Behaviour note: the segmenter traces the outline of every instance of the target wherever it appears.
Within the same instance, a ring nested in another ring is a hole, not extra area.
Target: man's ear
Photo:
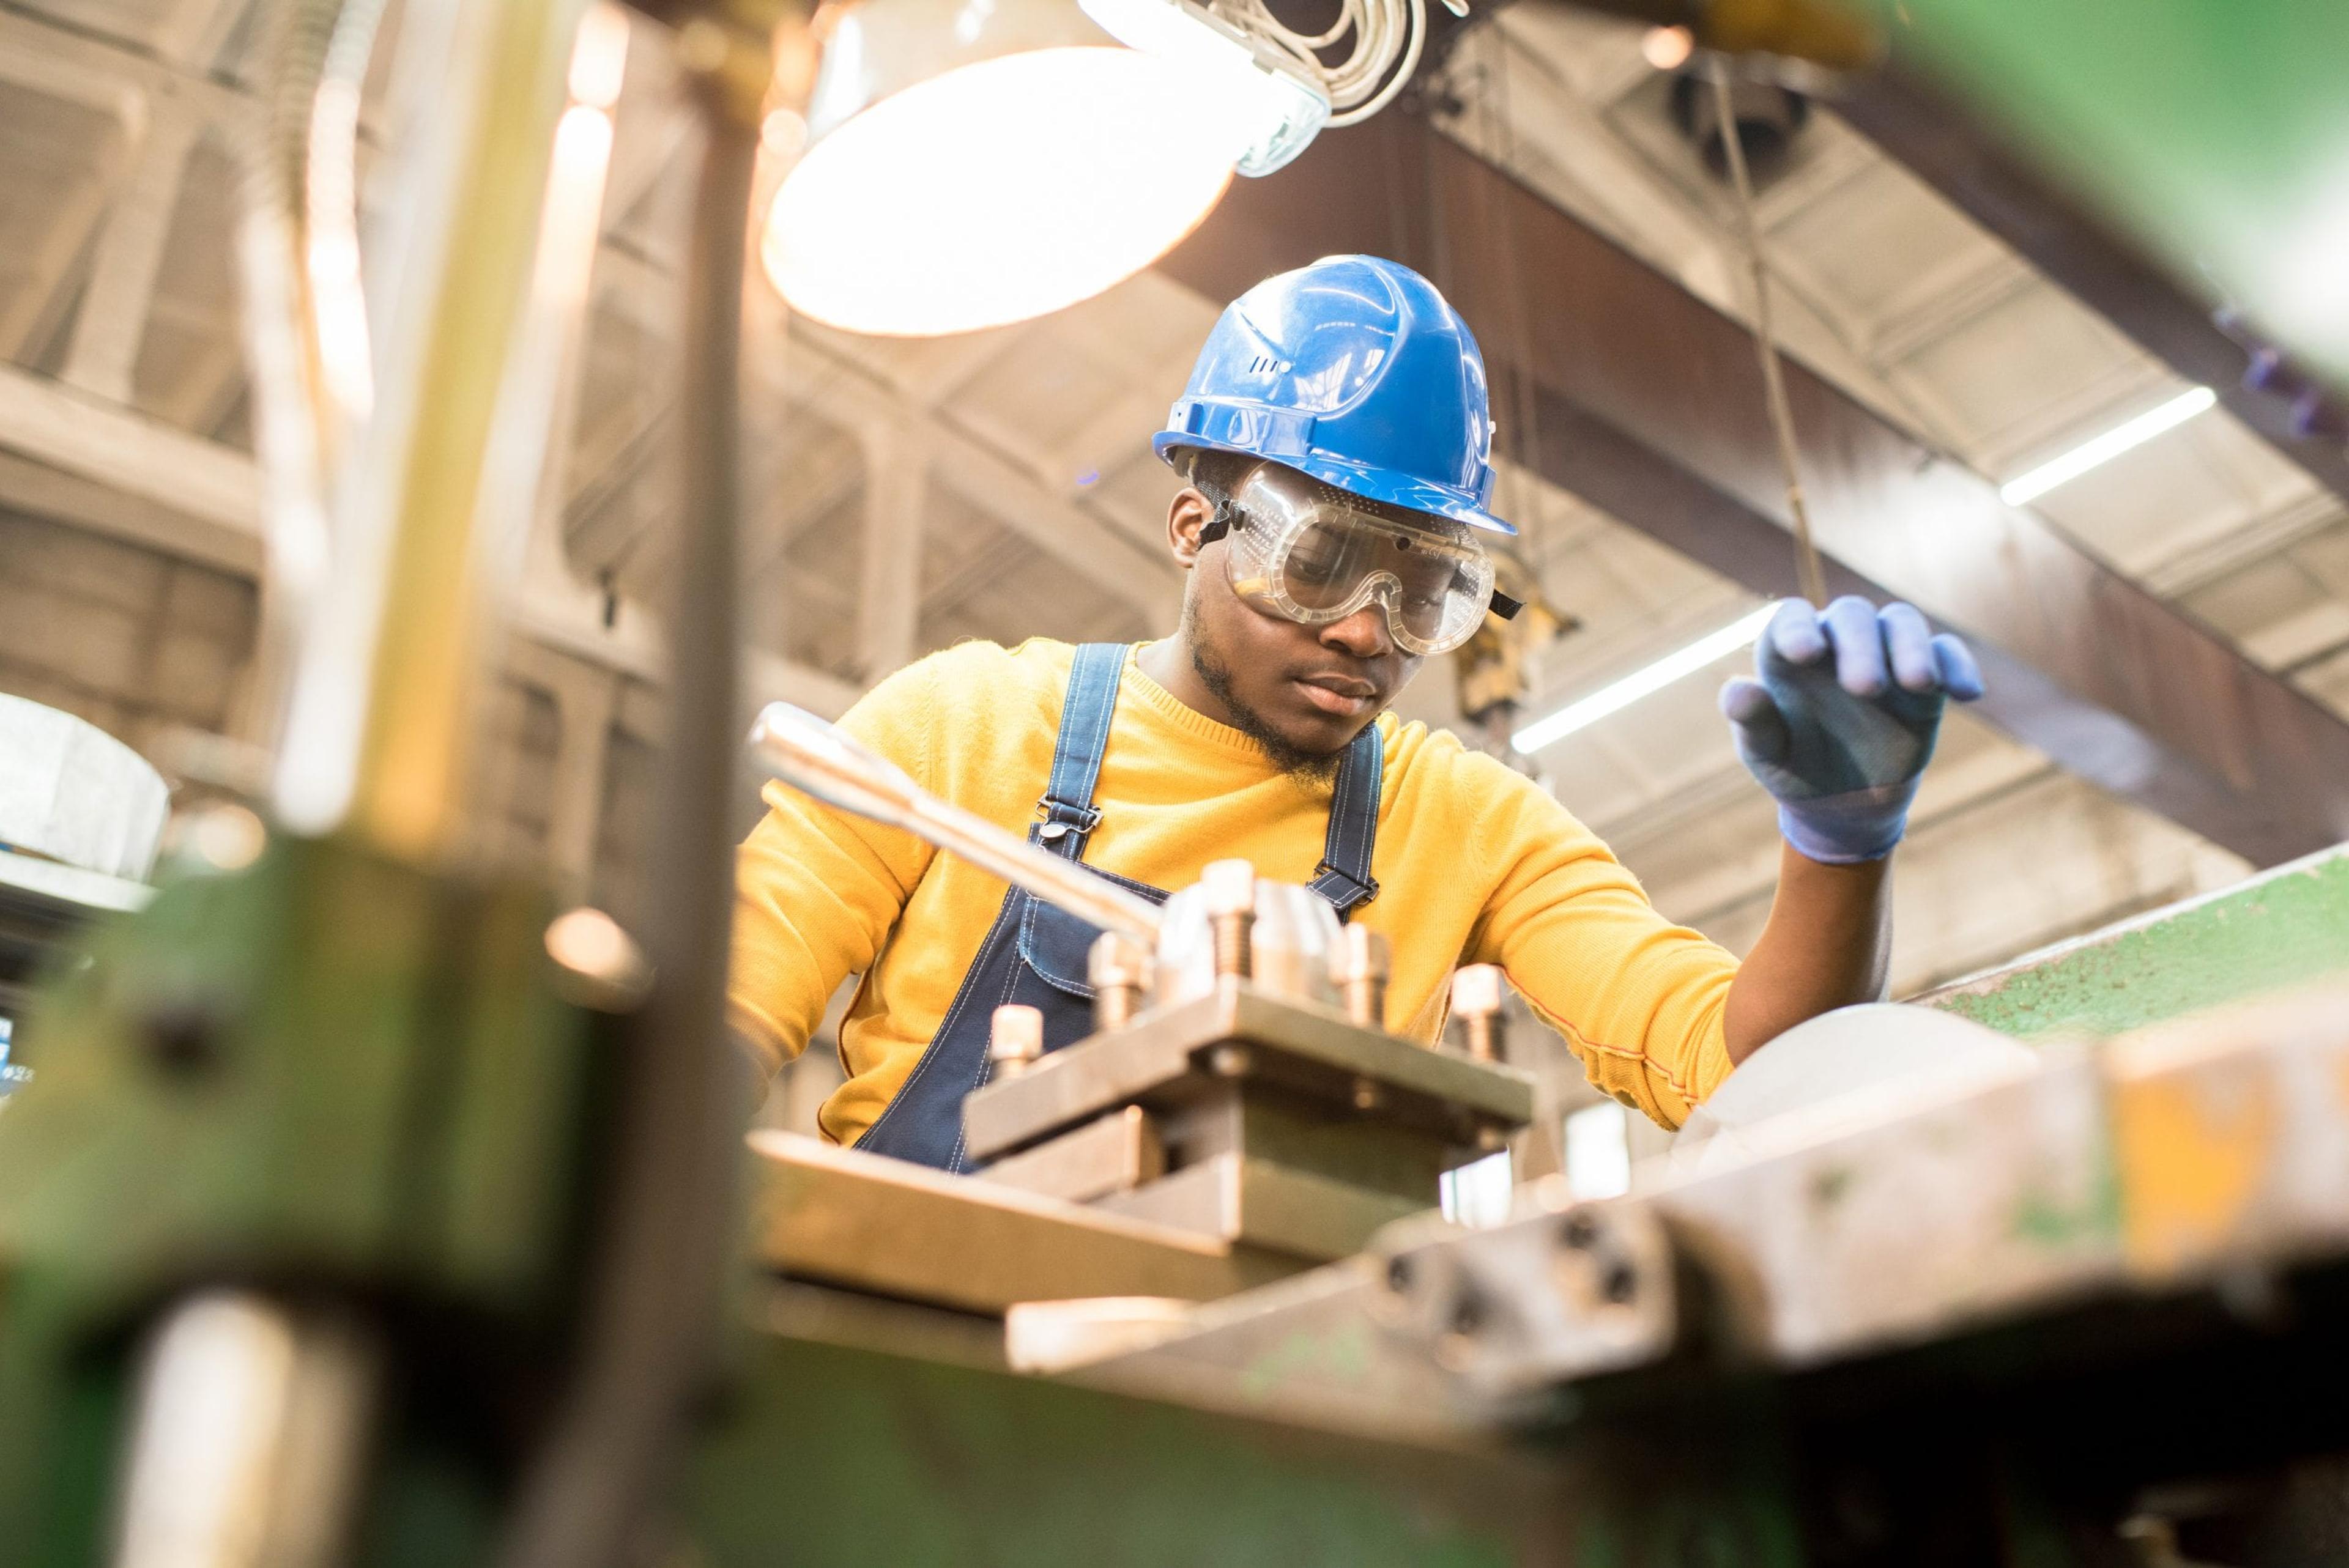
[[[1199,541],[1199,532],[1215,514],[1215,504],[1195,488],[1185,488],[1171,501],[1167,525],[1167,539],[1171,552],[1177,564],[1187,571],[1195,564],[1202,546]]]

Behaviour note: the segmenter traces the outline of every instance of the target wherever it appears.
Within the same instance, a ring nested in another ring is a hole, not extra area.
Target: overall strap
[[[1102,819],[1092,800],[1107,746],[1127,650],[1122,644],[1086,644],[1075,649],[1047,789],[1040,803],[1046,815],[1034,836],[1053,852],[1071,861],[1081,861],[1085,841]]]
[[[1357,908],[1377,897],[1379,888],[1371,872],[1382,785],[1383,742],[1375,721],[1358,734],[1342,760],[1334,784],[1324,854],[1310,889],[1330,903],[1343,921]]]

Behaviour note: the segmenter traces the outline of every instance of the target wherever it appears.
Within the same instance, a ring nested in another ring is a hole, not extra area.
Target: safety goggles
[[[1255,469],[1201,531],[1201,543],[1227,537],[1226,572],[1234,590],[1252,605],[1303,625],[1321,625],[1340,621],[1375,601],[1381,605],[1393,640],[1412,655],[1433,655],[1454,650],[1470,640],[1488,609],[1506,620],[1523,606],[1495,591],[1493,563],[1466,525],[1421,513],[1406,523],[1371,510],[1355,497],[1284,467],[1268,464]]]

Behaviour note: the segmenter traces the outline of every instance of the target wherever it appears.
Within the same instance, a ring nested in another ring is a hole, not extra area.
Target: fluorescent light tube
[[[1514,749],[1529,756],[1753,643],[1776,610],[1776,602],[1759,607],[1732,623],[1579,700],[1521,727],[1510,738]]]
[[[2198,387],[2013,480],[2001,489],[2001,498],[2009,506],[2022,506],[2189,421],[2216,406],[2217,395],[2210,387]]]

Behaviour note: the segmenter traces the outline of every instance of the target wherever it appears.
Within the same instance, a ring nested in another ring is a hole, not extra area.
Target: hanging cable
[[[1333,112],[1328,123],[1332,128],[1355,124],[1381,111],[1398,96],[1415,70],[1423,53],[1427,27],[1424,0],[1343,0],[1337,21],[1320,34],[1307,34],[1290,27],[1273,15],[1263,0],[1217,0],[1211,7],[1216,14],[1291,59],[1304,74],[1319,81],[1328,94]],[[1343,57],[1326,63],[1321,54],[1349,40]],[[1458,13],[1454,0],[1445,0]]]
[[[1754,337],[1764,385],[1765,400],[1776,441],[1795,542],[1797,577],[1803,595],[1815,605],[1824,606],[1827,595],[1821,563],[1813,539],[1798,466],[1798,447],[1774,326],[1770,274],[1762,250],[1752,185],[1738,130],[1731,82],[1725,63],[1715,56],[1710,74],[1725,158],[1737,200],[1741,238],[1752,276],[1754,297]]]

